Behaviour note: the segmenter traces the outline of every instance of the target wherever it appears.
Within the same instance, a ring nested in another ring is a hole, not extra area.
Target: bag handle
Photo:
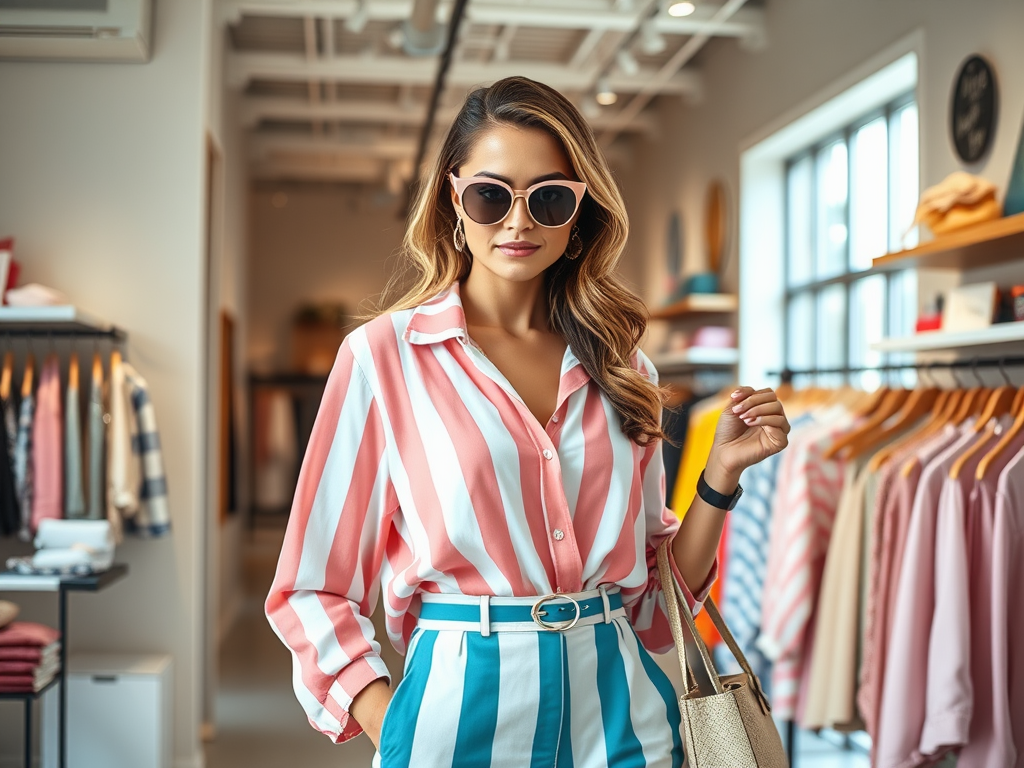
[[[691,611],[686,604],[681,587],[673,576],[669,563],[671,537],[664,540],[658,547],[658,565],[670,621],[684,677],[689,674],[692,679],[696,679],[685,652],[687,638],[683,635],[680,617],[684,618],[691,638],[698,651],[716,694],[724,693],[724,689],[707,647],[697,628]],[[771,713],[770,704],[745,656],[731,633],[712,599],[708,596],[702,604],[731,652],[745,674],[764,714]]]
[[[724,693],[724,688],[711,659],[710,654],[697,629],[690,609],[684,604],[680,610],[678,589],[669,564],[671,537],[664,540],[659,546],[657,552],[658,567],[669,616],[670,624],[680,662],[682,673],[687,680],[692,680],[696,683],[697,677],[685,652],[687,640],[683,633],[681,617],[686,623],[692,642],[698,652],[708,679],[711,683],[715,695]],[[705,691],[704,696],[713,694]]]

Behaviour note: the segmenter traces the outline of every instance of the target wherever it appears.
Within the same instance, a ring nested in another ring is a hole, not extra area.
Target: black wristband
[[[702,470],[697,483],[697,492],[701,499],[713,507],[726,511],[731,511],[736,505],[743,492],[742,486],[738,484],[736,489],[732,495],[725,495],[711,488],[707,483],[704,476],[704,471]]]

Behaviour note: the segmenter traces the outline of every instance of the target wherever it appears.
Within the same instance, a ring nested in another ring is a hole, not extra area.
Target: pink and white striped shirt
[[[811,638],[819,589],[821,584],[826,554],[844,482],[845,461],[839,457],[826,461],[823,453],[851,427],[853,419],[847,411],[838,409],[814,416],[822,421],[792,432],[788,449],[780,467],[774,503],[762,611],[762,630],[756,644],[772,662],[772,704],[775,717],[799,720],[801,692],[808,676],[807,652],[812,646]]]
[[[470,339],[457,282],[420,307],[382,315],[351,332],[343,342],[328,381],[302,466],[277,571],[265,608],[272,627],[293,655],[295,692],[313,726],[340,744],[363,730],[347,713],[354,695],[379,676],[390,680],[370,618],[382,590],[389,640],[404,655],[419,613],[419,591],[477,595],[526,596],[587,590],[617,583],[632,624],[645,648],[658,654],[674,647],[656,562],[656,546],[679,529],[680,520],[666,505],[661,443],[642,448],[622,433],[617,412],[568,347],[563,356],[556,410],[546,425],[539,423],[507,380]],[[717,575],[717,560],[695,599],[673,565],[674,575],[696,611]],[[635,367],[656,382],[658,373],[639,349],[632,359]]]

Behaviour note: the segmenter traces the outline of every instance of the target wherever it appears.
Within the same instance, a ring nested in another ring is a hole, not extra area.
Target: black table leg
[[[32,698],[26,698],[25,703],[25,710],[24,721],[25,725],[24,746],[24,768],[32,768]]]
[[[66,768],[67,762],[66,735],[67,701],[67,685],[68,671],[67,664],[68,648],[67,619],[67,593],[63,586],[59,590],[59,614],[60,646],[60,681],[59,686],[60,692],[58,746],[58,762],[59,768]]]

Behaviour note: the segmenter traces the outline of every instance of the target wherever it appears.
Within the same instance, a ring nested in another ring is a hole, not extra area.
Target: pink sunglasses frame
[[[453,172],[449,172],[449,177],[458,197],[459,203],[465,210],[463,202],[463,195],[466,189],[470,186],[483,183],[505,187],[512,195],[509,208],[505,215],[497,221],[483,226],[491,226],[502,223],[511,213],[516,197],[523,197],[529,217],[539,226],[554,229],[566,226],[579,209],[588,186],[584,182],[556,179],[539,182],[524,190],[516,190],[503,181],[486,176],[457,177]],[[575,195],[575,206],[572,213],[566,223],[561,225],[545,225],[535,219],[529,206],[529,196],[536,190],[542,187],[554,185],[569,187]],[[473,218],[467,213],[467,217],[478,224]]]

